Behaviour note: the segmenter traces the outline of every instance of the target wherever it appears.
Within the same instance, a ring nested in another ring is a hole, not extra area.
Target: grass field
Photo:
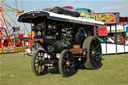
[[[32,71],[31,68],[31,57],[29,56],[23,56],[19,55],[22,53],[14,53],[12,54],[0,54],[0,85],[128,85],[128,54],[110,55],[104,55],[103,58],[103,65],[100,69],[96,70],[92,70],[80,69],[78,71],[75,75],[71,76],[72,77],[65,78],[60,75],[58,71],[54,70],[50,70],[48,73],[48,74],[41,76],[35,76]]]

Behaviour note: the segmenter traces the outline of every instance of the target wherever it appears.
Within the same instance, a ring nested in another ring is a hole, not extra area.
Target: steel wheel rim
[[[38,74],[42,74],[45,69],[44,61],[44,57],[43,56],[39,56],[39,54],[42,52],[38,52],[35,57],[34,66],[35,70]]]
[[[90,53],[90,59],[91,63],[95,68],[99,67],[99,66],[101,63],[101,55],[102,55],[100,42],[96,39],[92,40],[92,41],[90,45],[90,49],[88,50],[90,50],[89,55]]]
[[[68,52],[64,54],[63,58],[63,62],[62,66],[63,68],[64,74],[71,74],[73,72],[74,66],[74,62],[72,54],[69,52]]]

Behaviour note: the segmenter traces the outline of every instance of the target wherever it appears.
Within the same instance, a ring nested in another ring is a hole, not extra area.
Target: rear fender
[[[43,48],[38,48],[37,52],[38,51],[44,51],[46,54],[46,50]]]

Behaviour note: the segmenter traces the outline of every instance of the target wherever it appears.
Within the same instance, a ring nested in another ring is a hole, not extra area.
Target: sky
[[[7,5],[14,7],[14,8],[18,7],[17,8],[22,10],[22,8],[25,12],[33,10],[39,10],[45,8],[52,8],[56,6],[66,6],[68,5],[76,7],[89,8],[93,10],[97,13],[106,12],[120,12],[120,16],[128,16],[128,0],[5,0],[4,3],[9,4]],[[10,12],[9,15],[20,25],[22,25],[22,24],[17,22],[17,18],[19,17],[16,17],[16,13],[14,13]],[[29,31],[30,31],[30,25],[28,25],[26,24]],[[17,5],[16,7],[16,3],[17,1]],[[22,27],[24,26],[20,26]]]

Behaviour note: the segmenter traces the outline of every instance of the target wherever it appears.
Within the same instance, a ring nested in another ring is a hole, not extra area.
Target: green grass
[[[93,70],[79,69],[77,73],[74,75],[70,77],[66,78],[63,77],[56,71],[51,70],[48,74],[41,76],[35,76],[31,69],[31,57],[29,56],[21,56],[20,53],[15,53],[11,54],[0,54],[0,85],[128,85],[128,54],[110,55],[104,55],[103,58],[103,65],[100,69],[96,70]]]

